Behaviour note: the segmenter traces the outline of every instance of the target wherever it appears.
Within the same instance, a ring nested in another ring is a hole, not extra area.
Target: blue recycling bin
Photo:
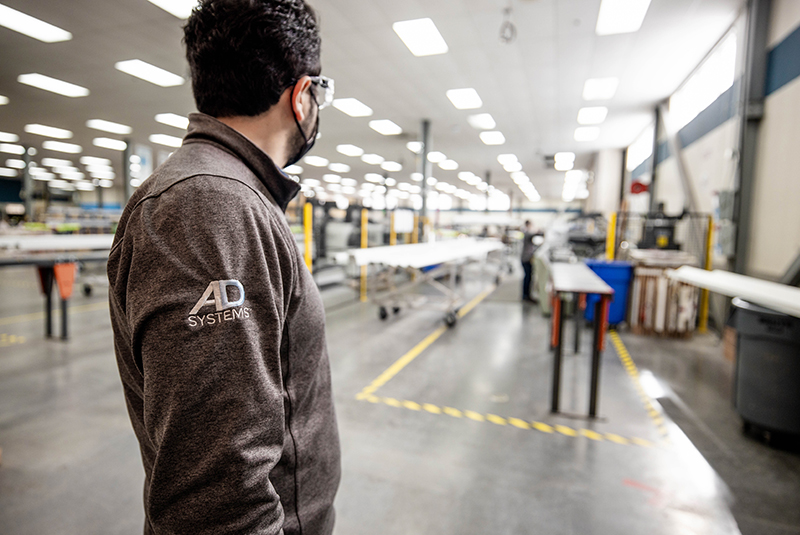
[[[595,260],[587,260],[585,264],[613,289],[615,293],[610,304],[608,321],[611,325],[622,323],[626,318],[629,287],[633,276],[633,265],[627,262],[619,261]],[[585,320],[594,321],[595,305],[600,299],[600,295],[588,295],[587,300],[587,307],[585,311]]]

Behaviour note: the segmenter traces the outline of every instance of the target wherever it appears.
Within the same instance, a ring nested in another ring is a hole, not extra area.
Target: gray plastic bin
[[[737,333],[737,355],[735,405],[738,412],[746,422],[773,431],[800,434],[800,319],[758,306],[736,298],[733,303]]]

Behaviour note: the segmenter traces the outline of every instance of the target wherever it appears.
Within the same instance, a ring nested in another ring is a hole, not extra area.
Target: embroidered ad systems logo
[[[243,306],[245,299],[245,291],[242,284],[236,280],[226,280],[224,281],[214,281],[210,283],[200,298],[189,313],[188,322],[190,327],[199,327],[219,325],[225,322],[250,318],[251,309]],[[239,297],[231,301],[228,292],[229,288],[237,289]],[[199,314],[203,308],[215,306],[215,312]],[[208,299],[213,295],[213,299]]]

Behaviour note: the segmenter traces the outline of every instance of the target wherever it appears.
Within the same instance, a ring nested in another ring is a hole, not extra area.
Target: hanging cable
[[[503,10],[503,22],[500,29],[500,41],[505,44],[510,44],[514,42],[517,36],[517,29],[515,25],[512,21],[513,9],[513,5],[510,0],[508,7]]]

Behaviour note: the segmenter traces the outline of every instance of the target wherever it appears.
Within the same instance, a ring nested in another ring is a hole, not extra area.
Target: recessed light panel
[[[314,167],[327,167],[331,163],[327,159],[317,156],[311,155],[304,158],[305,163]]]
[[[290,175],[299,175],[303,173],[303,169],[301,166],[294,164],[284,168],[284,172]]]
[[[496,128],[496,122],[492,116],[492,115],[488,113],[480,114],[470,115],[467,120],[470,125],[474,128],[478,130],[491,130]]]
[[[354,157],[359,157],[364,154],[364,150],[354,145],[350,144],[342,144],[337,146],[336,150],[340,153],[347,156]]]
[[[65,30],[4,5],[0,4],[0,25],[12,30],[46,43],[51,43],[67,41],[72,39],[72,34]]]
[[[483,103],[475,88],[464,88],[462,89],[458,89],[448,90],[446,94],[448,98],[456,108],[461,110],[470,109],[476,109],[482,107]]]
[[[122,135],[127,135],[132,133],[132,128],[129,126],[100,119],[92,119],[87,121],[86,126],[93,129],[107,132]]]
[[[422,142],[415,141],[411,141],[406,144],[407,149],[412,152],[416,154],[420,154],[422,151],[424,146]]]
[[[349,165],[341,163],[331,163],[328,169],[335,173],[346,173],[350,172],[351,168]]]
[[[0,96],[0,106],[3,105],[7,105],[9,102],[9,98],[5,96],[1,95]]]
[[[93,138],[93,145],[102,148],[119,151],[124,151],[127,147],[127,143],[123,141],[104,137]]]
[[[115,63],[115,68],[120,71],[162,87],[168,87],[179,86],[185,83],[184,78],[178,75],[138,59],[133,59]]]
[[[450,171],[457,170],[459,166],[459,165],[456,161],[448,159],[443,161],[438,164],[441,169]]]
[[[149,136],[150,142],[174,148],[179,148],[182,144],[183,140],[179,137],[166,135],[162,134],[154,134]]]
[[[82,152],[83,148],[79,145],[55,141],[48,140],[43,142],[42,147],[44,149],[58,152],[62,152],[70,154],[78,154]]]
[[[600,36],[628,33],[632,33],[639,30],[643,22],[649,7],[651,0],[602,0],[600,7],[596,28],[596,34]]]
[[[616,92],[619,83],[618,78],[612,77],[608,77],[604,78],[598,78],[588,79],[585,83],[583,93],[583,99],[588,101],[603,100],[609,100],[613,98]]]
[[[390,120],[375,120],[369,122],[370,128],[383,135],[388,136],[398,135],[403,132],[402,128],[398,125]]]
[[[0,132],[0,142],[5,143],[15,143],[19,141],[19,136],[16,136],[18,135],[12,133]]]
[[[88,89],[74,84],[36,73],[21,74],[17,78],[18,82],[29,86],[34,87],[72,98],[86,97],[91,93]]]
[[[375,154],[364,154],[361,158],[362,161],[370,165],[380,165],[386,160],[382,156]]]
[[[163,113],[155,115],[155,120],[160,123],[163,124],[184,130],[188,129],[189,122],[188,118],[177,114],[171,113]]]
[[[393,29],[414,56],[421,57],[447,53],[449,49],[444,39],[432,19],[427,18],[398,22],[393,24]]]
[[[580,109],[578,113],[577,120],[578,124],[585,125],[596,125],[604,122],[608,113],[608,107],[585,107]]]
[[[373,115],[373,110],[368,106],[357,99],[353,98],[343,98],[333,100],[333,107],[352,117],[368,117]]]
[[[580,142],[593,141],[599,138],[599,127],[580,127],[575,130],[574,139]]]
[[[68,130],[44,125],[38,124],[29,124],[24,126],[24,131],[31,134],[58,139],[70,139],[73,137],[73,133]]]
[[[11,154],[21,155],[25,153],[25,149],[23,146],[10,143],[0,143],[0,152],[4,153]]]
[[[183,19],[188,19],[191,14],[193,8],[199,4],[198,0],[148,0],[148,1],[178,18]]]
[[[437,151],[432,151],[427,156],[428,160],[432,163],[439,163],[444,161],[448,158],[444,153]]]
[[[104,158],[95,157],[89,156],[85,156],[80,158],[80,163],[87,166],[111,166],[112,164],[111,160]]]
[[[381,168],[385,171],[395,173],[393,172],[398,172],[402,171],[403,167],[400,163],[392,161],[386,161],[381,164]]]
[[[484,144],[491,146],[496,146],[505,144],[506,140],[502,132],[498,131],[485,131],[480,134],[480,138]]]

